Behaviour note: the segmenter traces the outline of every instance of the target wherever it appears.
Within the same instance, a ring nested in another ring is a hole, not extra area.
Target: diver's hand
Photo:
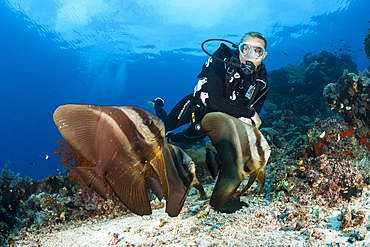
[[[251,125],[253,125],[253,123],[251,119],[250,118],[240,117],[239,116],[239,120],[240,120],[245,123]]]
[[[259,128],[261,124],[261,120],[257,112],[255,112],[254,116],[251,117],[251,119],[254,123],[256,128],[258,129]]]

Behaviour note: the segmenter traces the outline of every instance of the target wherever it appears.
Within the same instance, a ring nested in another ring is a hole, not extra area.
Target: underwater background
[[[184,231],[196,232],[201,230],[224,233],[223,224],[228,225],[234,218],[240,218],[237,224],[238,231],[247,229],[250,224],[244,220],[250,212],[264,208],[267,217],[255,216],[254,220],[268,218],[268,211],[279,226],[279,231],[294,232],[309,244],[325,238],[313,229],[321,221],[322,230],[328,229],[326,216],[312,208],[321,207],[328,211],[339,207],[341,218],[336,232],[352,241],[370,241],[366,236],[370,228],[369,214],[370,174],[370,66],[370,5],[368,0],[340,1],[280,1],[258,0],[247,1],[208,0],[204,1],[88,0],[0,0],[0,110],[1,114],[0,145],[0,246],[21,241],[25,244],[35,241],[29,233],[39,236],[93,222],[108,220],[120,217],[130,217],[134,214],[108,190],[108,200],[103,200],[98,194],[84,185],[80,177],[70,168],[75,165],[92,166],[60,134],[53,120],[53,113],[59,105],[71,103],[121,106],[132,105],[154,112],[146,102],[161,96],[165,102],[165,110],[169,111],[182,98],[192,92],[198,80],[197,76],[208,57],[201,49],[201,42],[211,38],[221,38],[237,43],[247,31],[257,31],[263,33],[267,39],[267,56],[264,62],[267,68],[270,88],[261,116],[262,123],[260,130],[271,148],[271,153],[266,169],[266,182],[262,196],[256,197],[253,192],[246,195],[233,208],[211,207],[206,198],[198,199],[196,191],[189,194],[179,217],[173,218],[172,222],[195,218],[202,228],[182,227]],[[214,182],[205,164],[206,147],[212,148],[211,142],[199,142],[190,145],[178,144],[192,159],[196,166],[196,175],[208,194],[212,191]],[[163,210],[164,204],[149,193],[151,208]],[[209,52],[215,51],[220,43],[212,41],[205,46]],[[112,236],[115,244],[124,242],[115,232]],[[161,227],[168,222],[157,216]],[[354,210],[349,206],[357,201],[358,207]],[[138,232],[145,228],[138,224]],[[357,232],[348,228],[363,229]]]
[[[317,54],[325,50],[336,56],[347,53],[357,66],[357,71],[364,71],[369,64],[364,48],[364,38],[370,25],[368,16],[370,5],[367,0],[341,1],[295,1],[290,3],[283,1],[232,1],[183,1],[121,1],[95,0],[89,1],[47,0],[0,0],[0,99],[1,124],[0,161],[4,166],[9,161],[9,169],[23,176],[40,179],[63,170],[58,156],[53,153],[57,147],[56,141],[61,138],[52,118],[54,110],[61,104],[76,103],[107,105],[133,105],[152,110],[145,102],[160,96],[165,100],[165,108],[168,112],[182,97],[192,92],[203,63],[207,58],[199,45],[208,38],[225,38],[237,44],[245,32],[252,30],[262,32],[268,40],[268,55],[265,62],[268,71],[278,70],[289,64],[300,65],[307,53]],[[300,91],[289,85],[281,93],[291,94]],[[213,52],[219,43],[215,42],[207,48]],[[304,89],[314,91],[318,89],[313,85]]]

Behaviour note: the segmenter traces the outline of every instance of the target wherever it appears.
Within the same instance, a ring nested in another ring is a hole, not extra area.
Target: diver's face
[[[240,54],[239,57],[240,60],[243,64],[247,62],[245,61],[250,61],[257,67],[267,55],[267,52],[264,53],[262,57],[256,58],[256,56],[254,56],[253,52],[251,52],[244,55],[242,53],[238,53]],[[243,40],[243,42],[245,42],[255,46],[260,46],[265,47],[265,44],[264,40],[257,38],[253,37],[249,37]]]

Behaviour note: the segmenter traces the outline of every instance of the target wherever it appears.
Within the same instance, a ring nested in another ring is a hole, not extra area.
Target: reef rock
[[[369,88],[370,80],[367,75],[361,73],[358,75],[349,72],[345,69],[343,76],[335,83],[331,83],[326,86],[323,91],[323,95],[326,103],[333,110],[337,110],[340,116],[342,116],[345,121],[356,129],[362,130],[358,132],[360,138],[368,138],[368,129],[370,125],[370,86]],[[367,132],[366,129],[361,127],[367,127]]]
[[[351,161],[344,160],[340,161],[330,158],[325,154],[315,158],[310,158],[297,160],[295,164],[286,164],[283,169],[279,170],[272,180],[273,188],[270,187],[270,195],[284,202],[293,202],[308,206],[317,205],[323,205],[329,207],[341,205],[345,200],[350,201],[352,198],[360,196],[365,185],[364,181],[367,173],[356,167]]]
[[[308,140],[306,147],[307,152],[311,154],[312,157],[317,157],[326,154],[333,158],[340,159],[354,159],[361,155],[364,151],[362,146],[360,146],[355,134],[354,128],[346,123],[345,121],[334,117],[325,119],[321,119],[317,118],[313,127],[309,129],[307,134]]]
[[[278,95],[286,96],[293,99],[302,94],[310,95],[317,94],[321,96],[320,93],[322,90],[328,83],[335,82],[342,76],[344,68],[345,69],[352,73],[357,73],[357,66],[348,54],[343,53],[337,56],[327,51],[323,51],[317,54],[307,53],[304,57],[302,63],[298,66],[290,64],[285,65],[284,67],[278,70],[274,70],[269,73],[269,79],[271,88],[269,98],[276,98],[271,96],[271,94],[276,94],[277,98],[273,101],[281,104],[281,96]]]

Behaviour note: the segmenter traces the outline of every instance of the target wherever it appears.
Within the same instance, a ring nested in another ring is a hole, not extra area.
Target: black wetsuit
[[[199,86],[198,91],[188,95],[178,102],[167,116],[161,105],[155,104],[156,115],[164,121],[166,131],[171,131],[185,124],[191,123],[189,127],[182,132],[174,134],[172,133],[168,135],[168,140],[174,142],[180,142],[189,143],[203,139],[206,135],[200,126],[200,122],[206,113],[214,111],[223,112],[235,117],[244,117],[249,118],[253,116],[255,111],[259,114],[266,98],[268,89],[267,82],[267,73],[263,62],[256,68],[253,75],[246,75],[239,69],[227,66],[223,62],[210,58],[203,66],[202,70],[198,77],[200,79],[198,83]],[[222,44],[218,50],[213,55],[229,61],[239,62],[239,55],[237,50],[231,50],[227,46]],[[246,97],[247,92],[250,90],[252,84],[254,87],[254,93],[250,94]],[[200,84],[199,82],[206,78],[206,83]]]

